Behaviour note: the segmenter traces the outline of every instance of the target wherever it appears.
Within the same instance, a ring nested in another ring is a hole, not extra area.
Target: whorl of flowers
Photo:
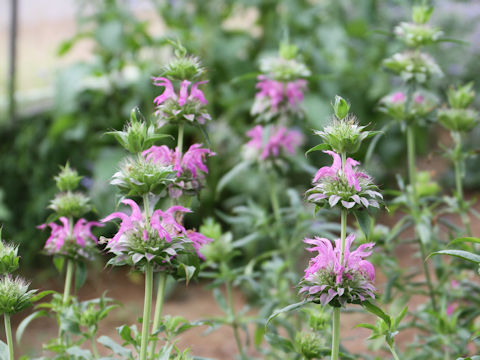
[[[91,230],[94,226],[98,227],[105,226],[101,223],[93,221],[89,222],[82,218],[80,219],[73,225],[72,221],[65,217],[60,217],[61,226],[54,222],[37,226],[37,228],[44,230],[47,226],[51,228],[51,234],[47,240],[44,249],[47,254],[52,255],[62,255],[74,258],[78,258],[80,257],[91,260],[96,250],[96,244],[98,243],[98,239],[93,235]]]
[[[307,200],[319,206],[325,206],[328,204],[332,207],[338,205],[348,209],[353,209],[361,207],[374,207],[379,208],[379,202],[384,198],[378,191],[377,187],[372,181],[371,177],[357,169],[359,162],[351,158],[346,158],[344,166],[342,169],[342,160],[339,154],[329,150],[323,151],[333,157],[333,161],[332,165],[323,167],[318,170],[313,180],[314,187],[307,191]]]
[[[18,246],[16,245],[6,243],[1,240],[1,233],[2,231],[0,227],[0,275],[9,274],[13,272],[17,269],[19,265]]]
[[[48,207],[54,211],[60,216],[71,217],[80,217],[82,216],[91,210],[90,200],[87,196],[80,192],[66,191],[67,192],[58,193],[53,200],[52,199]]]
[[[376,290],[373,284],[375,277],[375,270],[373,265],[368,261],[364,259],[371,255],[374,243],[368,243],[360,245],[356,250],[351,251],[351,246],[356,236],[353,233],[345,238],[345,246],[343,260],[341,258],[341,239],[335,240],[335,248],[331,241],[325,238],[304,239],[304,242],[314,246],[306,250],[319,253],[309,261],[309,266],[306,268],[304,277],[300,284],[301,288],[299,292],[305,294],[308,300],[320,303],[323,307],[328,304],[338,307],[349,303],[360,303],[364,301],[368,298],[374,298],[374,293]]]
[[[443,34],[443,32],[436,28],[431,27],[426,24],[422,24],[402,22],[394,28],[394,32],[407,46],[412,47],[417,47],[431,44],[436,42],[440,39]]]
[[[22,311],[23,310],[32,305],[32,299],[36,291],[37,290],[28,290],[30,284],[20,277],[14,277],[7,275],[0,279],[0,314],[12,315]]]
[[[262,160],[278,158],[283,155],[287,154],[291,155],[295,153],[299,145],[303,144],[303,136],[299,131],[293,130],[280,126],[265,127],[258,125],[248,131],[247,136],[251,139],[246,145],[246,147],[251,149],[255,152],[255,156]]]
[[[153,146],[146,150],[142,154],[145,159],[161,166],[170,166],[176,174],[177,179],[174,184],[169,185],[171,196],[176,197],[180,196],[183,191],[198,191],[201,187],[201,181],[204,177],[203,173],[208,173],[208,168],[206,164],[206,157],[217,155],[207,148],[202,148],[202,144],[192,144],[189,148],[183,155],[177,147],[174,151],[165,145],[159,146]]]
[[[469,132],[477,125],[480,120],[480,115],[475,109],[468,108],[475,98],[475,92],[473,89],[473,83],[469,83],[465,85],[457,88],[451,87],[447,92],[449,107],[445,107],[439,110],[437,114],[439,122],[448,130],[456,132]]]
[[[199,252],[200,247],[212,240],[192,230],[186,230],[179,220],[183,214],[192,211],[181,206],[173,206],[164,211],[159,209],[154,211],[149,218],[145,217],[137,203],[130,199],[126,199],[121,202],[131,208],[130,216],[123,212],[115,212],[100,221],[108,222],[114,219],[121,219],[120,227],[114,237],[108,240],[107,248],[117,256],[109,263],[117,265],[127,264],[142,267],[147,262],[153,263],[155,269],[172,272],[176,271],[174,262],[178,255],[184,254],[195,250],[199,257],[203,257]]]
[[[402,53],[396,53],[391,57],[383,61],[383,66],[396,74],[402,77],[403,81],[410,82],[424,83],[431,78],[436,76],[441,77],[443,74],[440,68],[432,57],[428,54],[416,51],[409,51]]]
[[[415,92],[413,95],[413,100],[409,105],[408,113],[406,108],[407,98],[406,93],[399,91],[381,98],[380,103],[379,110],[387,114],[396,120],[401,121],[412,121],[419,118],[423,118],[434,110],[437,105],[437,100],[433,95],[423,92]]]
[[[182,80],[178,92],[176,92],[173,84],[167,77],[155,77],[153,85],[164,88],[163,93],[155,98],[153,101],[157,106],[155,115],[159,115],[161,122],[166,121],[174,121],[185,120],[193,123],[194,121],[204,125],[206,121],[211,119],[205,107],[208,102],[199,86],[208,82],[207,80],[204,81],[194,82],[187,80]]]

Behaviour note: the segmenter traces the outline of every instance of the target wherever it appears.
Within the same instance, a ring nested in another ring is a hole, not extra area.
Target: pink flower
[[[346,179],[350,187],[354,187],[356,191],[361,191],[359,180],[361,178],[370,178],[366,174],[355,170],[354,166],[355,167],[359,165],[359,162],[351,158],[346,158],[345,165],[342,172],[342,161],[340,155],[332,151],[327,150],[323,152],[328,154],[333,157],[333,162],[331,166],[325,166],[319,169],[315,175],[313,181],[314,183],[320,180],[321,178],[328,177],[336,179],[344,173]]]
[[[122,203],[130,206],[132,210],[130,216],[123,212],[115,212],[100,221],[103,222],[107,222],[117,218],[121,219],[120,228],[111,240],[112,244],[120,241],[125,234],[131,231],[140,231],[144,240],[148,240],[148,234],[147,227],[144,221],[140,207],[132,199],[126,199],[122,201]],[[190,212],[190,210],[180,206],[173,206],[165,211],[159,210],[154,211],[151,217],[149,226],[153,229],[157,231],[159,237],[167,242],[171,242],[172,237],[177,237],[183,235],[186,231],[184,227],[175,220],[175,214],[179,212]]]
[[[284,151],[289,154],[294,154],[297,148],[303,141],[303,136],[297,131],[288,129],[284,127],[271,127],[268,139],[264,140],[264,133],[267,129],[259,125],[258,125],[247,132],[247,136],[249,136],[250,140],[246,145],[262,152],[260,154],[260,159],[264,160],[270,157],[276,157],[280,156],[282,151]]]
[[[67,239],[75,240],[76,244],[83,248],[86,246],[86,241],[89,239],[96,243],[99,241],[92,233],[90,229],[94,226],[100,227],[104,225],[95,221],[89,222],[82,218],[78,220],[71,230],[70,220],[65,217],[60,217],[61,226],[53,222],[46,224],[39,225],[37,228],[44,230],[48,225],[51,229],[51,235],[47,240],[45,246],[46,249],[50,249],[53,247],[58,253],[64,245]]]
[[[418,104],[422,104],[423,103],[425,99],[423,95],[419,94],[414,97],[414,102]]]
[[[449,304],[446,310],[446,312],[447,316],[451,316],[455,311],[458,307],[459,306],[455,303],[450,303],[452,304]]]
[[[286,99],[292,107],[296,106],[303,100],[306,89],[307,83],[304,79],[300,79],[289,82],[282,82],[270,79],[264,75],[260,75],[257,77],[258,81],[255,87],[260,90],[257,92],[256,97],[264,97],[270,99],[270,105],[274,111],[278,111],[278,106]]]
[[[153,102],[158,106],[164,102],[169,99],[177,100],[177,101],[180,106],[184,106],[189,100],[197,100],[201,103],[206,105],[208,102],[205,97],[202,91],[198,87],[199,85],[207,83],[209,81],[202,81],[194,83],[191,88],[189,95],[188,89],[192,83],[186,79],[181,82],[179,93],[177,97],[173,85],[169,79],[162,77],[156,77],[152,79],[154,80],[153,84],[156,86],[164,87],[164,91],[161,95],[156,97]]]
[[[390,100],[394,103],[404,102],[406,99],[405,94],[402,92],[397,92],[392,95],[392,100]]]
[[[192,240],[192,244],[198,255],[201,259],[205,259],[204,255],[200,252],[201,247],[213,241],[213,239],[209,238],[198,232],[193,231],[189,230],[186,235],[191,242]]]
[[[170,149],[165,145],[159,146],[153,146],[143,152],[142,154],[147,160],[151,160],[157,163],[167,166],[169,165],[173,167],[173,170],[177,172],[177,177],[181,176],[185,171],[189,171],[194,179],[198,177],[200,172],[208,173],[208,169],[205,163],[206,161],[206,156],[214,156],[216,154],[208,149],[201,147],[201,144],[192,144],[182,157],[181,153],[177,148],[175,151]]]

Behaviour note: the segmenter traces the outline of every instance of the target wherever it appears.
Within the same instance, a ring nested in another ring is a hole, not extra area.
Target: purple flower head
[[[207,83],[209,81],[202,81],[194,83],[191,88],[189,94],[189,87],[193,83],[185,79],[181,82],[178,97],[175,92],[174,87],[172,83],[169,79],[162,77],[153,77],[153,83],[155,86],[164,87],[164,92],[160,95],[155,98],[153,102],[158,106],[160,105],[169,99],[176,101],[179,105],[183,107],[188,101],[198,101],[204,105],[209,104],[205,97],[202,91],[198,87],[199,85]]]
[[[302,144],[303,140],[303,137],[301,133],[295,130],[290,130],[284,127],[271,127],[270,132],[267,139],[265,140],[264,135],[267,130],[263,127],[258,125],[247,132],[247,136],[250,137],[250,141],[246,145],[249,147],[254,149],[260,153],[260,159],[264,160],[268,158],[278,158],[283,152],[289,154],[294,154],[298,146]]]
[[[199,257],[204,260],[205,258],[203,254],[201,254],[200,249],[205,245],[213,241],[213,239],[207,237],[200,233],[195,231],[191,230],[187,231],[186,235],[191,242]]]
[[[368,297],[374,298],[375,287],[372,285],[375,278],[375,270],[372,264],[368,261],[364,259],[371,255],[374,243],[361,244],[356,250],[351,251],[351,246],[355,238],[355,234],[351,234],[345,240],[345,245],[343,262],[341,256],[341,239],[336,239],[334,247],[331,241],[325,238],[316,237],[312,239],[305,239],[304,242],[313,246],[307,251],[319,253],[314,258],[310,260],[309,264],[305,271],[305,275],[302,284],[301,293],[307,293],[307,296],[313,300],[316,298],[324,305],[336,298],[336,303],[343,304],[347,302],[363,301]]]
[[[304,94],[307,89],[307,81],[303,79],[298,79],[290,81],[282,81],[274,80],[265,75],[259,75],[257,78],[258,81],[256,87],[258,90],[251,112],[252,114],[261,116],[268,120],[277,115],[285,114],[289,112],[301,114],[300,105],[304,98]]]
[[[164,145],[160,146],[153,146],[143,152],[143,156],[147,159],[161,164],[166,166],[170,165],[177,173],[177,177],[179,177],[187,171],[190,173],[192,178],[196,178],[201,174],[199,172],[208,173],[208,169],[205,163],[207,156],[212,156],[216,155],[215,153],[206,148],[202,148],[201,144],[194,144],[182,155],[179,149],[173,150]]]
[[[394,103],[400,103],[405,101],[406,99],[406,97],[404,93],[402,92],[397,92],[393,94],[391,100]]]
[[[94,221],[89,222],[81,217],[73,226],[68,218],[64,217],[60,217],[61,226],[54,222],[37,226],[40,229],[44,230],[47,226],[51,228],[51,233],[45,244],[45,250],[50,254],[61,254],[75,256],[75,251],[98,243],[98,239],[92,234],[91,228],[94,226],[100,227],[104,225]]]

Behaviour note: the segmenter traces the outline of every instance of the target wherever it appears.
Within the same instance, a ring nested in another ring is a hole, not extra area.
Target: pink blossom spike
[[[342,161],[340,155],[332,151],[327,150],[322,152],[326,153],[333,157],[333,162],[331,166],[326,166],[319,169],[315,175],[313,181],[314,183],[318,181],[320,179],[324,177],[335,177],[337,176],[337,172],[341,169],[342,165]]]
[[[351,158],[347,158],[345,162],[345,166],[344,168],[345,172],[345,176],[347,179],[348,183],[350,187],[354,187],[356,191],[360,191],[361,189],[358,178],[357,173],[353,170],[353,166],[355,166],[359,165],[359,162]]]
[[[156,86],[160,86],[165,88],[164,92],[159,96],[156,97],[153,102],[157,105],[161,104],[165,101],[170,98],[175,99],[176,97],[173,85],[169,79],[162,77],[155,77],[154,79],[153,77],[154,83],[152,83]]]
[[[404,102],[406,99],[405,94],[402,92],[397,92],[392,95],[392,102],[395,103]]]

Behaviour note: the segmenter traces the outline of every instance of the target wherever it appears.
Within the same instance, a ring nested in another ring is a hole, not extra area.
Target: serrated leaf
[[[474,237],[461,237],[463,238],[458,238],[451,241],[448,245],[449,246],[456,244],[463,243],[480,243],[480,238]]]
[[[48,312],[45,310],[41,310],[33,313],[28,316],[24,319],[22,321],[18,326],[16,333],[16,340],[17,344],[19,344],[23,335],[24,332],[30,323],[32,321],[37,318],[45,316],[48,316]]]
[[[87,270],[84,262],[76,262],[75,277],[75,287],[77,291],[83,286],[87,278]]]
[[[373,222],[372,218],[368,212],[366,211],[354,211],[354,214],[361,229],[365,235],[365,236],[368,242],[370,234],[370,233],[372,226],[372,222]]]
[[[65,258],[62,256],[56,256],[53,258],[53,262],[57,270],[61,273],[63,272],[64,262],[65,264]]]
[[[269,323],[269,322],[278,316],[283,313],[292,311],[302,307],[308,303],[310,302],[306,300],[304,300],[302,301],[297,303],[291,304],[281,309],[277,310],[272,313],[267,320],[266,327]]]
[[[103,335],[98,338],[97,342],[103,345],[111,350],[116,354],[125,357],[130,357],[133,355],[132,354],[131,350],[123,347],[110,338],[110,337]]]
[[[387,324],[388,328],[391,328],[391,317],[382,310],[382,309],[368,301],[365,301],[360,304],[364,307],[364,309],[380,318]]]

